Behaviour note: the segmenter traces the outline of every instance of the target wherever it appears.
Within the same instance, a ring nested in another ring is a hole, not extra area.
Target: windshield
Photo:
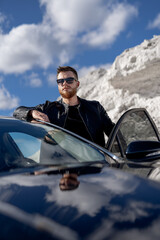
[[[77,163],[104,161],[105,157],[101,151],[77,138],[70,135],[66,133],[61,130],[41,124],[31,124],[24,122],[18,127],[17,125],[9,128],[6,127],[1,130],[1,162],[8,167],[26,167],[34,165],[64,165],[68,164]]]

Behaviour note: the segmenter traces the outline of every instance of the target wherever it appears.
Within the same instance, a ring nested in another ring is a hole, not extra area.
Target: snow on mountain
[[[146,108],[152,117],[160,131],[160,36],[155,36],[149,40],[145,40],[139,45],[129,49],[126,49],[122,54],[117,57],[112,65],[109,69],[99,69],[91,72],[84,77],[80,79],[80,86],[78,91],[78,95],[83,98],[90,100],[97,100],[103,105],[111,119],[116,122],[119,118],[126,110],[139,107]]]

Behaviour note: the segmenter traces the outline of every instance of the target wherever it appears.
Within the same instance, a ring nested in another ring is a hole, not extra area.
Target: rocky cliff
[[[139,45],[129,49],[126,49],[122,54],[117,57],[112,65],[109,69],[99,69],[91,72],[84,77],[80,79],[81,84],[78,93],[79,96],[90,100],[94,99],[100,101],[113,121],[116,122],[123,113],[128,109],[141,107],[147,109],[150,114],[160,130],[160,36],[155,36],[149,40],[145,40]]]

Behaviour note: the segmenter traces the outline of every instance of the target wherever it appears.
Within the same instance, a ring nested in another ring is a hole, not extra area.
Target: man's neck
[[[73,96],[72,98],[62,98],[64,103],[65,103],[70,106],[78,105],[79,103],[79,101],[77,96]]]

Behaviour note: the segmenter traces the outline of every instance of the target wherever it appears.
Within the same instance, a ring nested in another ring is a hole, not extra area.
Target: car
[[[160,239],[160,233],[159,225],[160,221],[160,188],[159,177],[160,141],[158,130],[150,116],[145,109],[130,109],[119,120],[115,126],[107,142],[106,148],[97,145],[69,131],[55,125],[38,120],[32,123],[15,119],[10,117],[0,117],[0,227],[0,239],[60,239],[78,240],[81,239],[116,239]]]

